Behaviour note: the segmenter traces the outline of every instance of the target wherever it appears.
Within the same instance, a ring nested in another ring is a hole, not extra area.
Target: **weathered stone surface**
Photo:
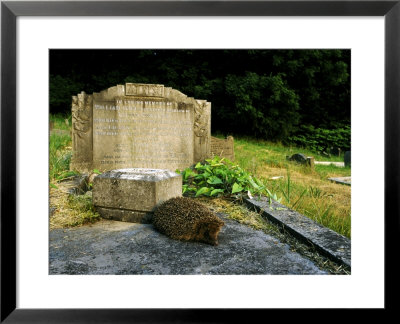
[[[312,244],[319,251],[336,262],[343,264],[351,268],[351,240],[337,233],[330,229],[325,227],[306,217],[274,201],[269,202],[266,197],[261,199],[245,199],[247,204],[258,211],[262,211],[262,215],[273,222],[283,226],[286,230],[299,239],[308,244]]]
[[[346,151],[344,155],[344,163],[346,167],[349,166],[350,168],[351,164],[351,151]]]
[[[155,168],[172,170],[183,169],[210,156],[211,126],[211,103],[188,97],[180,92],[162,85],[125,83],[125,85],[118,85],[92,95],[87,95],[83,92],[77,96],[73,97],[72,107],[73,137],[73,157],[70,168],[83,172],[89,172],[95,169],[102,171],[124,168]]]
[[[87,95],[84,91],[79,94],[72,97],[72,137],[73,155],[71,161],[71,166],[75,169],[85,172],[92,170],[93,150],[93,127],[92,123],[93,119],[93,95]]]
[[[255,230],[247,226],[228,219],[222,214],[218,214],[225,223],[219,235],[219,246],[213,246],[204,243],[179,241],[171,239],[155,230],[151,224],[135,224],[104,220],[92,225],[66,229],[57,229],[50,231],[49,266],[49,274],[54,275],[59,274],[78,275],[82,274],[105,275],[236,275],[266,274],[287,275],[302,274],[325,275],[330,273],[320,269],[311,261],[290,249],[289,245],[282,243],[278,239],[259,230]]]
[[[307,157],[306,164],[307,165],[312,169],[314,169],[315,164],[315,160],[314,157]]]
[[[338,177],[334,178],[330,178],[328,179],[336,183],[347,185],[351,185],[351,177]]]
[[[287,156],[286,158],[288,161],[292,161],[296,162],[300,164],[306,165],[313,169],[314,169],[315,160],[314,157],[308,157],[301,153],[295,153],[297,154],[293,154],[291,157]]]
[[[146,212],[123,209],[109,208],[95,206],[96,210],[102,218],[113,220],[124,221],[122,222],[141,223],[148,224],[152,223],[152,219],[153,213],[151,212]]]
[[[314,163],[318,165],[333,165],[339,167],[345,167],[344,162],[339,162],[323,161],[315,161]]]
[[[150,214],[157,204],[174,197],[178,197],[182,195],[182,180],[181,175],[171,171],[155,169],[132,168],[130,169],[122,169],[109,171],[95,177],[93,181],[93,203],[96,209],[105,218],[133,222],[150,222],[151,219]]]
[[[211,147],[210,149],[211,153],[211,157],[218,156],[222,158],[226,158],[230,160],[230,161],[234,161],[235,157],[234,150],[234,139],[232,136],[229,136],[225,139],[220,139],[215,137],[211,137]]]
[[[290,161],[294,161],[302,164],[306,164],[307,161],[307,157],[303,154],[299,153],[295,153],[297,154],[293,154],[291,157],[287,157],[288,160]]]

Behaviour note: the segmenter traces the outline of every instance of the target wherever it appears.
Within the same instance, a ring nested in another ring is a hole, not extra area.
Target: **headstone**
[[[234,151],[234,138],[231,136],[229,136],[225,139],[220,139],[215,137],[211,137],[211,157],[217,156],[228,159],[233,162],[235,158]]]
[[[182,178],[180,174],[168,170],[135,168],[108,171],[95,177],[93,181],[93,203],[97,212],[104,218],[122,221],[140,223],[151,223],[152,213],[156,205],[171,198],[182,196]]]
[[[286,157],[287,160],[296,162],[300,164],[309,166],[312,169],[314,169],[315,160],[314,157],[306,157],[304,154],[300,153],[295,153],[297,154],[293,154],[291,157],[287,156]]]
[[[127,83],[123,85],[118,85],[103,91],[89,95],[83,92],[72,98],[72,129],[73,157],[71,163],[71,168],[81,172],[89,172],[95,169],[103,171],[125,168],[143,168],[166,169],[173,171],[186,168],[198,162],[210,157],[211,125],[211,104],[205,100],[199,100],[191,98],[176,90],[156,84],[145,84]]]
[[[306,164],[307,165],[313,170],[314,170],[315,162],[315,161],[314,157],[307,157]]]
[[[344,161],[345,167],[349,166],[350,168],[351,164],[351,151],[346,151],[344,155]]]
[[[291,157],[287,157],[287,160],[292,161],[298,162],[298,163],[302,164],[306,164],[307,162],[307,157],[303,154],[299,153],[295,153],[297,154],[293,154]]]

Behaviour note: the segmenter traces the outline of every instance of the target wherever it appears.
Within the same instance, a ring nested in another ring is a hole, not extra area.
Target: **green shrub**
[[[302,125],[296,133],[296,135],[288,137],[288,142],[297,146],[304,147],[316,152],[320,152],[325,151],[331,147],[340,147],[343,151],[350,150],[351,142],[351,130],[350,126],[344,126],[340,128],[332,129],[315,128],[314,126],[310,125]]]

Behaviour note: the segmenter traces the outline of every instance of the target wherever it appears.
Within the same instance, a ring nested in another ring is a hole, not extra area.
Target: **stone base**
[[[157,204],[161,203],[171,198],[182,196],[182,175],[167,170],[134,168],[129,169],[119,169],[106,172],[95,177],[93,181],[93,204],[101,216],[105,218],[128,222],[143,223],[150,223],[152,213]]]
[[[151,212],[136,211],[130,210],[119,209],[100,207],[95,207],[95,210],[99,213],[102,218],[119,221],[137,223],[150,224],[152,220],[153,213]]]

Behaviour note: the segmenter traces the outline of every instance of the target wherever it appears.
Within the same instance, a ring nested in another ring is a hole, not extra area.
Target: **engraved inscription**
[[[222,158],[226,158],[232,161],[234,161],[235,157],[234,152],[234,140],[232,136],[228,136],[227,139],[220,139],[215,137],[211,137],[211,155],[212,157],[216,155]]]
[[[117,99],[113,102],[94,102],[93,132],[95,153],[94,160],[99,162],[99,167],[105,166],[114,168],[125,167],[140,167],[163,168],[167,165],[172,165],[183,168],[192,163],[193,157],[193,119],[191,111],[182,107],[178,107],[177,103],[168,101],[158,101]]]

